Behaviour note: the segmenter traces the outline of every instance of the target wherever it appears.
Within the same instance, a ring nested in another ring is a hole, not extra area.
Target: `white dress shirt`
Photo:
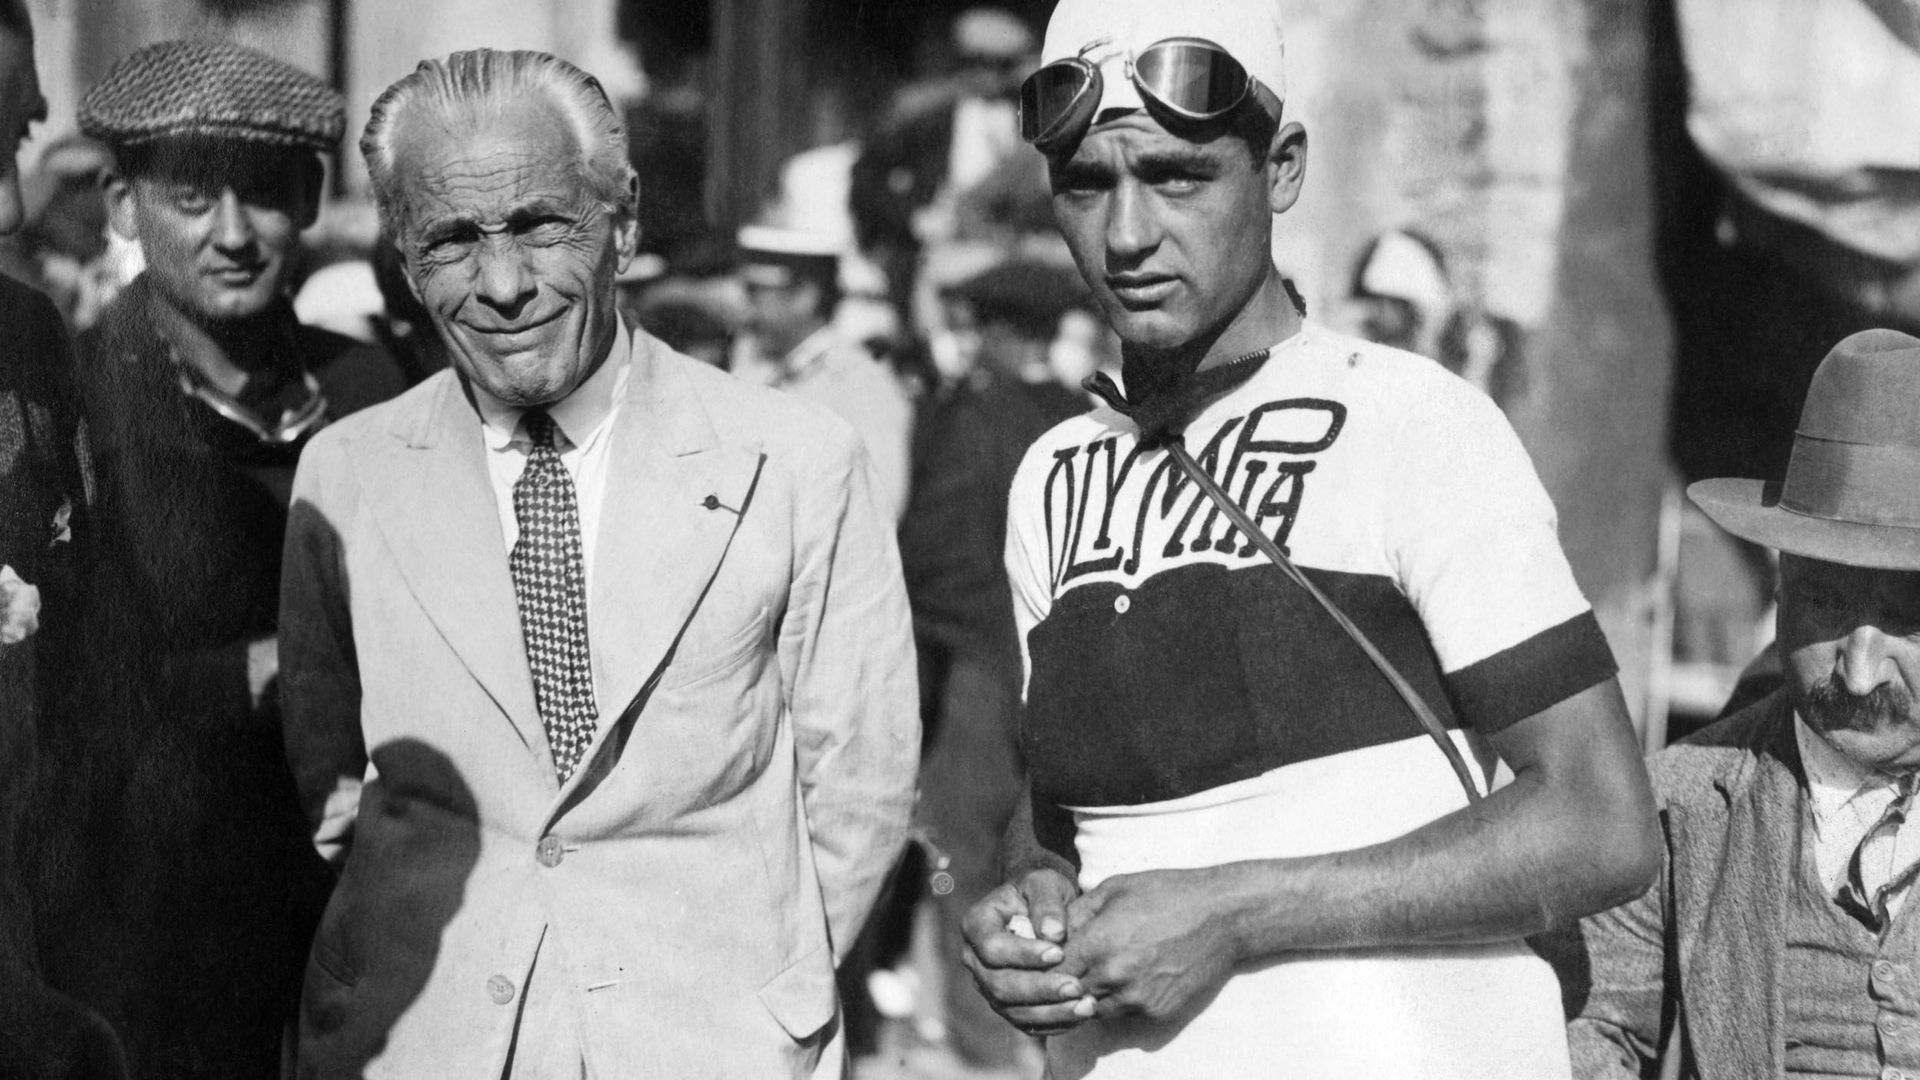
[[[618,324],[615,341],[600,368],[566,398],[545,408],[556,424],[555,445],[563,466],[575,485],[586,583],[591,596],[597,540],[609,466],[612,425],[631,372],[631,337],[624,324]],[[504,403],[476,385],[470,384],[482,418],[488,468],[506,549],[510,554],[519,534],[512,489],[525,468],[532,445],[521,421],[525,408]]]
[[[631,335],[623,323],[617,323],[616,336],[608,356],[599,369],[567,397],[545,407],[555,424],[555,448],[575,488],[586,584],[591,598],[597,537],[605,498],[614,423],[631,371]],[[523,1014],[531,1023],[522,1027],[508,1079],[586,1075],[585,1059],[565,994],[557,991],[554,978],[546,973],[552,955],[562,971],[560,935],[554,934],[543,946],[540,977],[530,978],[523,988]],[[504,543],[509,555],[518,539],[518,525],[512,490],[525,468],[533,446],[522,421],[527,409],[502,402],[474,384],[472,391],[482,417],[489,475],[495,496]],[[603,655],[592,647],[589,629],[589,649],[596,685],[603,685]],[[610,702],[596,702],[602,725],[610,720]]]
[[[1795,732],[1807,781],[1816,865],[1826,892],[1835,895],[1846,881],[1849,863],[1864,837],[1880,819],[1895,796],[1897,777],[1864,767],[1837,751],[1795,714]],[[1875,844],[1863,858],[1862,877],[1869,896],[1898,872],[1920,858],[1920,829],[1910,820],[1898,829],[1893,845]],[[1903,889],[1888,897],[1888,916],[1897,914],[1911,889]]]

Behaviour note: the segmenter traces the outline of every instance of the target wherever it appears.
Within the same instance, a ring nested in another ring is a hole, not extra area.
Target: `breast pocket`
[[[768,638],[767,609],[763,606],[748,620],[717,639],[698,631],[702,629],[697,623],[689,629],[689,636],[681,642],[661,682],[662,689],[684,689],[720,680],[742,669],[764,650]]]

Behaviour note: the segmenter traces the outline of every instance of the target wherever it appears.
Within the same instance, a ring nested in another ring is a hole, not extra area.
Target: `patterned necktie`
[[[590,745],[598,725],[588,643],[584,564],[575,488],[554,446],[555,423],[545,411],[531,410],[524,415],[524,426],[532,444],[525,467],[512,492],[519,534],[510,556],[510,568],[538,705],[559,779],[564,785]]]
[[[1883,933],[1889,924],[1888,900],[1911,884],[1920,870],[1920,861],[1896,870],[1870,889],[1867,882],[1870,874],[1879,879],[1879,868],[1886,866],[1893,856],[1899,830],[1910,811],[1916,790],[1916,773],[1908,773],[1899,779],[1894,797],[1880,818],[1864,836],[1849,861],[1846,881],[1840,889],[1838,899],[1839,905],[1876,933]]]

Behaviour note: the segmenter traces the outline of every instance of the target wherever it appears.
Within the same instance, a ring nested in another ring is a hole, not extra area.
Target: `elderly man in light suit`
[[[833,978],[901,844],[913,789],[918,733],[909,621],[889,522],[875,505],[870,465],[850,428],[814,406],[733,380],[619,323],[612,286],[635,248],[636,189],[620,124],[594,79],[545,54],[480,50],[425,63],[378,99],[362,142],[387,230],[454,361],[454,370],[321,433],[302,460],[287,556],[282,625],[288,749],[321,845],[342,875],[313,945],[302,1010],[298,1066],[302,1076],[753,1077],[837,1075],[840,1053]]]

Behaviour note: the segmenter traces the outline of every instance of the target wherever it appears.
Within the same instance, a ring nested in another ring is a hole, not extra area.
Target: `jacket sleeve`
[[[1678,998],[1668,993],[1670,896],[1671,866],[1664,844],[1661,871],[1652,886],[1637,899],[1581,920],[1580,931],[1590,967],[1590,984],[1576,1014],[1569,1020],[1568,1035],[1575,1080],[1632,1080],[1658,1074],[1661,1050],[1672,1027]]]
[[[355,508],[347,459],[333,432],[323,432],[303,453],[294,484],[283,563],[279,649],[285,749],[319,854],[337,868],[344,863],[357,813],[360,788],[368,760],[359,721],[361,691],[353,638],[342,535]]]
[[[789,604],[780,635],[780,660],[796,747],[798,785],[836,957],[843,957],[851,947],[903,845],[915,793],[920,733],[915,663],[909,615],[891,518],[875,501],[870,465],[851,431],[836,423],[794,480],[796,562]]]

